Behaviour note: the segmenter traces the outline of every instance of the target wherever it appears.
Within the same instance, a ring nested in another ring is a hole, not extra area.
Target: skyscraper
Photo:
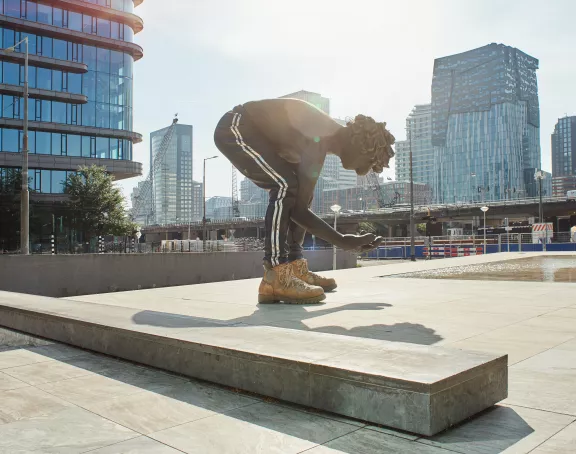
[[[576,116],[560,118],[555,126],[554,131],[551,137],[552,154],[553,196],[565,196],[567,191],[576,189]]]
[[[192,125],[177,124],[169,145],[156,168],[153,177],[153,194],[155,210],[155,224],[166,224],[180,222],[188,222],[194,220],[194,210],[193,206],[194,198],[193,166],[192,162],[193,150],[192,143],[193,129]],[[168,130],[169,127],[150,133],[150,160],[151,166],[160,150],[161,143]]]
[[[476,200],[500,200],[536,196],[537,190],[533,174],[541,167],[541,154],[539,142],[540,127],[537,78],[538,60],[514,48],[500,44],[491,44],[480,48],[435,60],[432,87],[432,141],[435,165],[433,194],[436,201],[446,203]]]
[[[62,200],[63,184],[69,174],[82,165],[102,165],[119,180],[140,175],[142,171],[142,164],[132,161],[132,145],[142,140],[141,134],[133,132],[132,88],[133,84],[133,62],[143,57],[142,48],[133,42],[134,35],[143,29],[142,19],[133,14],[134,6],[142,1],[34,1],[0,0],[0,48],[8,49],[28,37],[30,98],[29,103],[29,157],[31,201],[31,224],[30,239],[32,243],[48,238],[55,225],[60,226],[56,234],[62,236],[60,243],[81,241],[75,232],[66,231],[66,213],[57,209],[57,202]],[[0,129],[0,169],[20,169],[24,107],[23,97],[25,45],[20,43],[12,53],[0,52],[2,85]]]
[[[350,188],[356,186],[356,174],[354,170],[350,170],[344,169],[341,163],[340,158],[334,155],[327,155],[316,186],[312,208],[316,213],[323,213],[323,204],[322,199],[324,190],[333,190]],[[317,93],[302,90],[300,91],[283,96],[280,98],[290,98],[301,99],[314,105],[329,115],[330,113],[330,100]],[[334,119],[340,124],[345,125],[345,121],[340,119]]]
[[[323,111],[328,114],[330,113],[330,99],[322,96],[318,93],[311,92],[303,90],[279,97],[282,98],[291,98],[303,100],[308,102],[314,105],[319,109]]]
[[[434,151],[431,140],[432,124],[430,103],[421,105],[416,105],[406,120],[407,133],[412,139],[413,169],[413,178],[415,183],[422,183],[432,188],[434,177]],[[410,181],[410,164],[409,160],[410,146],[410,140],[396,142],[395,146],[396,152],[395,159],[396,180],[400,182]]]

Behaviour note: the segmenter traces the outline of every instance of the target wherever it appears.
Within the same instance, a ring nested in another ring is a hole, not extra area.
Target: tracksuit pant
[[[216,146],[240,172],[258,186],[269,192],[269,200],[265,220],[265,255],[264,260],[273,266],[302,258],[302,247],[306,231],[291,220],[291,214],[295,204],[298,189],[297,166],[286,161],[279,157],[273,144],[256,127],[242,106],[238,106],[222,117],[217,126],[214,138]]]

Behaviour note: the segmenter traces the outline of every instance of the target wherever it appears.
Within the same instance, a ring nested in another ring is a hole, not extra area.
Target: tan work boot
[[[331,291],[337,288],[336,281],[332,278],[327,278],[319,275],[315,273],[309,271],[308,265],[306,259],[299,259],[291,262],[293,272],[296,277],[302,280],[306,283],[310,285],[319,286],[323,288],[325,292]]]
[[[284,263],[272,268],[268,266],[264,266],[265,272],[264,277],[259,288],[258,303],[278,303],[281,301],[287,304],[312,304],[319,303],[325,299],[324,291],[321,287],[309,285],[294,276],[290,263]]]

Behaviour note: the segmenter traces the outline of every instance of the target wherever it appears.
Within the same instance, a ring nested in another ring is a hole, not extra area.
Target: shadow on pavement
[[[238,392],[229,388],[179,376],[121,361],[97,354],[90,354],[80,349],[76,355],[43,363],[48,369],[51,365],[64,364],[147,391],[165,399],[162,404],[163,411],[169,411],[170,402],[190,405],[214,412],[213,417],[223,414],[230,419],[265,428],[272,431],[321,445],[345,454],[363,454],[379,452],[420,452],[424,453],[443,452],[498,454],[512,448],[535,431],[513,408],[496,406],[434,437],[420,438],[414,441],[394,436],[394,429],[388,435],[367,426],[359,430],[364,425],[338,416],[293,404],[283,404],[268,397],[265,402],[250,394]],[[103,413],[97,408],[92,410],[103,417],[124,422],[127,412],[132,430],[144,430],[151,418],[143,405],[125,410],[120,406],[112,413]],[[219,444],[220,430],[209,431],[200,435],[194,429],[194,421],[193,417],[189,420],[173,421],[174,427],[186,423],[190,423],[186,430],[190,431],[190,436],[206,440],[207,444]],[[133,392],[117,399],[133,399],[140,395],[144,404],[151,394]],[[27,345],[19,348],[43,355],[47,352],[44,346],[40,347]],[[226,420],[216,418],[212,424],[227,424]],[[133,408],[140,408],[143,413],[135,412]],[[72,395],[82,391],[70,390]],[[49,346],[57,349],[60,343]],[[334,437],[334,431],[338,431],[340,436]],[[52,359],[53,355],[48,355],[46,359]],[[86,389],[86,395],[90,395],[90,390]],[[346,428],[351,422],[355,425]],[[78,380],[90,376],[81,376]]]
[[[426,345],[432,345],[444,339],[432,329],[420,324],[414,324],[405,322],[388,325],[384,324],[377,324],[347,328],[338,325],[310,328],[303,321],[337,312],[346,311],[382,310],[392,305],[385,303],[352,303],[346,305],[311,311],[302,306],[289,305],[259,306],[252,315],[224,321],[207,318],[147,310],[135,314],[132,319],[135,324],[171,328],[202,328],[211,327],[256,325],[257,326],[272,326],[285,328],[342,335],[356,337]],[[286,311],[286,318],[280,321],[267,322],[263,321],[263,313]]]
[[[480,452],[484,454],[498,454],[507,450],[534,432],[533,428],[512,408],[500,406],[494,406],[471,419],[433,437],[426,438],[427,442],[441,448],[464,453],[473,452]]]

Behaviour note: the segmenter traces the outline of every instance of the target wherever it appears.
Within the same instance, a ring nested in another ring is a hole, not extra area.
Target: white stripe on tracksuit
[[[242,115],[239,113],[235,113],[232,121],[231,130],[235,137],[238,145],[258,164],[260,168],[278,184],[279,190],[277,198],[275,203],[275,207],[273,216],[271,237],[272,255],[271,259],[273,267],[279,265],[279,257],[282,246],[279,244],[280,240],[280,221],[283,209],[283,201],[287,193],[288,185],[283,177],[276,172],[255,150],[245,143],[238,128],[239,123]]]

